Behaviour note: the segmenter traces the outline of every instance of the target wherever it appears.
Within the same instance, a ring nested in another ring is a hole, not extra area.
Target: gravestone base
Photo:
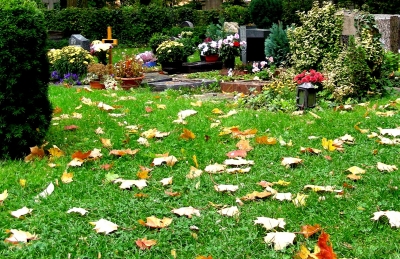
[[[187,62],[182,64],[182,72],[185,73],[208,72],[206,71],[218,70],[222,69],[223,62],[222,61],[210,62],[200,61],[198,62]]]
[[[216,82],[216,80],[200,79],[195,79],[191,80],[187,79],[177,79],[177,80],[162,82],[158,82],[148,83],[148,84],[152,89],[152,91],[163,91],[168,89],[172,89],[177,90],[181,88],[195,88],[203,86],[207,86],[211,84]]]
[[[267,81],[256,81],[242,80],[244,81],[226,82],[222,82],[220,83],[221,91],[226,93],[239,92],[237,93],[249,94],[254,92],[255,91],[259,92],[258,93],[262,91],[263,86],[267,85],[270,83]]]

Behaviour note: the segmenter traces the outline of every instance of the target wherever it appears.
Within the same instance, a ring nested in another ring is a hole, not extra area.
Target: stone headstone
[[[69,45],[72,46],[79,46],[88,51],[90,51],[90,41],[81,35],[79,34],[72,34],[69,40]]]
[[[343,24],[342,35],[354,35],[358,32],[357,31],[354,24],[354,15],[356,14],[348,12],[344,12],[343,15]]]
[[[255,61],[261,61],[265,60],[265,41],[270,34],[270,30],[266,29],[260,29],[252,27],[240,26],[239,31],[240,41],[246,41],[246,51],[242,51],[241,57],[241,61],[244,63]]]
[[[181,23],[180,26],[181,27],[188,27],[193,28],[194,27],[192,22],[188,21],[185,21]]]
[[[237,22],[225,22],[223,27],[224,31],[228,32],[229,34],[233,33],[231,34],[239,33],[239,26]]]

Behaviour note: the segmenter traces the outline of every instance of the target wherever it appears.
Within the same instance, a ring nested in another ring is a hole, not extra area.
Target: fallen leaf
[[[78,151],[72,154],[72,156],[73,160],[75,158],[81,159],[79,160],[84,160],[88,158],[90,155],[92,151],[89,151],[85,153],[80,152],[82,151]]]
[[[189,130],[185,128],[184,127],[183,132],[180,136],[180,138],[187,140],[192,139],[196,138],[195,137],[195,134]]]
[[[132,150],[130,149],[127,149],[123,150],[111,150],[109,153],[109,155],[123,156],[126,155],[132,155],[132,156],[136,154],[139,150],[140,149],[136,149]]]
[[[305,185],[303,189],[306,190],[306,189],[310,189],[315,192],[332,192],[334,191],[334,187],[332,186],[326,186],[310,185]]]
[[[22,243],[26,243],[31,240],[36,240],[38,239],[37,235],[32,235],[31,233],[19,230],[13,229],[11,229],[7,232],[11,233],[10,237],[6,238],[4,241],[7,243],[15,244]]]
[[[138,189],[142,189],[147,186],[147,181],[143,179],[139,180],[130,180],[117,179],[113,181],[115,182],[113,183],[121,183],[121,184],[119,188],[124,189],[130,189],[134,184]]]
[[[105,165],[101,165],[101,169],[108,170],[110,170],[113,166],[113,164],[103,164]]]
[[[361,175],[351,174],[347,175],[346,177],[354,181],[360,180],[362,178]]]
[[[48,150],[50,155],[53,157],[59,157],[64,156],[64,152],[61,150],[55,145],[53,145],[53,148],[51,148]]]
[[[305,206],[306,202],[306,197],[307,199],[308,195],[297,193],[296,198],[295,198],[292,200],[293,204],[297,207]]]
[[[272,182],[273,185],[277,185],[286,186],[290,185],[290,182],[287,182],[283,180],[279,180],[276,182]]]
[[[272,198],[278,200],[282,201],[286,200],[291,201],[292,199],[292,194],[290,193],[275,193]]]
[[[148,175],[149,173],[149,171],[142,171],[144,170],[140,171],[137,173],[138,178],[141,179],[147,179],[151,177]]]
[[[272,193],[267,191],[260,192],[256,191],[253,192],[242,197],[241,196],[241,200],[245,201],[248,200],[262,199],[268,197],[272,195]]]
[[[186,215],[188,218],[192,218],[192,215],[200,216],[200,212],[199,210],[194,208],[191,206],[187,207],[183,207],[178,209],[174,209],[170,211],[180,216]]]
[[[326,138],[322,138],[322,144],[323,148],[329,151],[333,151],[337,149],[335,148],[337,147],[333,146],[333,140],[327,140]]]
[[[140,145],[145,145],[143,146],[149,147],[150,145],[150,144],[147,139],[147,138],[140,137],[137,141]]]
[[[300,233],[304,235],[305,238],[308,238],[318,232],[321,231],[321,226],[318,224],[313,225],[315,226],[307,225],[301,226],[301,228]]]
[[[236,110],[231,110],[225,115],[221,115],[217,117],[219,118],[225,118],[229,117],[238,113]]]
[[[100,138],[101,142],[103,146],[103,147],[107,148],[111,148],[112,146],[111,141],[110,139]]]
[[[174,177],[170,177],[168,178],[164,178],[161,180],[160,181],[163,185],[163,186],[172,184],[173,178]]]
[[[84,161],[83,160],[78,158],[74,158],[74,159],[70,161],[67,165],[68,166],[74,167],[76,166],[80,166],[82,165]]]
[[[322,232],[318,239],[317,246],[318,246],[320,251],[317,254],[315,250],[314,252],[318,259],[335,259],[337,258],[335,252],[334,254],[332,246],[329,240],[329,234]]]
[[[361,129],[358,125],[362,123],[360,122],[359,122],[354,125],[354,129],[358,131],[363,134],[370,132],[369,131],[369,129]]]
[[[247,155],[247,151],[245,150],[233,150],[235,151],[231,151],[225,154],[230,158],[234,158],[239,157],[245,158]]]
[[[158,242],[155,240],[149,239],[151,240],[147,240],[147,238],[143,238],[141,239],[137,239],[135,242],[138,247],[142,250],[150,249],[153,246]]]
[[[100,135],[100,134],[104,134],[104,132],[102,128],[100,127],[99,127],[95,130],[95,134]]]
[[[106,111],[110,111],[115,109],[115,108],[102,102],[101,102],[96,106],[102,110]]]
[[[64,129],[65,130],[73,131],[74,130],[78,129],[79,127],[75,125],[67,125],[69,126],[65,126]]]
[[[139,198],[144,198],[148,197],[148,195],[143,193],[136,193],[135,192],[134,197]]]
[[[354,137],[350,136],[352,135],[347,134],[343,135],[345,136],[339,137],[339,141],[340,140],[348,144],[354,144],[355,140]]]
[[[105,233],[106,235],[116,230],[117,230],[118,227],[119,226],[114,223],[110,221],[103,219],[101,219],[95,222],[90,222],[90,224],[95,226],[94,229],[95,229],[97,233]]]
[[[62,176],[61,177],[61,181],[66,184],[69,183],[70,183],[74,180],[72,179],[73,177],[73,173],[70,173],[64,172]]]
[[[168,226],[172,223],[172,220],[173,219],[164,217],[163,219],[159,219],[154,216],[150,216],[152,217],[147,217],[147,221],[145,224],[145,226],[152,228],[158,228],[156,229],[164,228]]]
[[[299,251],[295,254],[294,259],[317,259],[319,258],[314,255],[316,254],[311,254],[311,253],[306,246],[302,245],[300,247],[300,251]]]
[[[380,117],[393,117],[395,115],[395,111],[391,111],[383,112],[376,111],[376,115]]]
[[[371,218],[371,220],[375,220],[375,221],[379,220],[380,217],[385,216],[389,219],[389,222],[392,228],[393,227],[400,228],[400,212],[396,211],[380,211],[378,212],[374,212],[374,217]]]
[[[256,143],[261,144],[271,145],[275,145],[277,143],[277,139],[272,137],[270,138],[267,136],[260,136],[262,137],[258,137],[254,140],[256,140]]]
[[[195,259],[213,259],[211,255],[206,256],[200,255],[198,257],[197,255]]]
[[[310,111],[309,110],[309,114],[311,114],[314,118],[318,119],[322,118],[320,116]]]
[[[178,161],[176,157],[174,156],[168,156],[166,157],[162,157],[154,158],[152,163],[150,164],[153,166],[158,166],[164,164],[164,163],[168,165],[168,166],[172,166]]]
[[[24,161],[27,162],[31,161],[35,158],[39,158],[40,159],[44,157],[45,155],[44,151],[42,147],[40,148],[37,146],[35,146],[30,148],[31,153],[24,158]]]
[[[165,110],[166,109],[166,105],[162,104],[156,104],[156,105],[158,109],[162,109]]]
[[[223,111],[219,110],[221,109],[215,108],[211,111],[213,114],[223,114]]]
[[[45,198],[53,193],[54,189],[55,188],[53,183],[50,183],[44,191],[39,194],[35,197],[35,201],[38,202],[38,200],[41,196],[41,198]]]
[[[191,102],[190,105],[197,107],[201,107],[202,105],[202,101],[199,100],[195,102]]]
[[[400,128],[390,129],[383,129],[378,127],[379,130],[381,135],[389,135],[395,137],[400,136]]]
[[[254,161],[252,160],[246,160],[239,157],[235,158],[237,159],[228,159],[223,162],[224,165],[238,166],[245,165],[253,165],[254,163]]]
[[[195,167],[191,166],[190,169],[189,174],[185,176],[190,179],[191,179],[199,177],[203,172],[202,170],[198,169]]]
[[[175,197],[182,195],[178,192],[175,192],[167,191],[167,189],[164,193],[169,196],[174,197]]]
[[[237,173],[248,173],[251,169],[250,167],[242,168],[237,167],[235,168],[227,168],[225,171],[228,173],[232,173],[230,174]]]
[[[218,211],[218,213],[224,216],[229,216],[231,217],[239,214],[239,210],[238,210],[237,206],[233,206],[231,207],[222,209]]]
[[[8,196],[8,191],[6,190],[4,190],[3,193],[0,194],[0,203],[4,203],[3,202]]]
[[[102,157],[101,150],[101,149],[94,148],[91,152],[90,150],[89,158],[94,158],[94,159]]]
[[[222,185],[214,185],[214,189],[218,192],[234,192],[238,190],[239,188],[239,186],[237,185],[226,185],[220,184]]]
[[[82,208],[78,208],[74,207],[70,209],[66,212],[68,213],[72,213],[72,212],[81,214],[83,216],[88,213],[88,211]]]
[[[264,188],[265,188],[269,186],[270,187],[274,185],[273,183],[269,182],[263,180],[263,181],[258,182],[257,184],[263,187]]]
[[[13,212],[12,210],[11,215],[17,218],[18,218],[27,214],[31,213],[33,210],[34,209],[30,209],[26,207],[24,207],[18,210],[14,211]]]
[[[264,241],[268,244],[274,243],[274,250],[281,250],[288,246],[288,245],[293,244],[294,238],[297,236],[293,233],[287,232],[276,232],[272,233],[268,233],[267,236],[264,237]]]
[[[392,172],[396,170],[398,170],[398,168],[394,165],[389,165],[379,162],[377,164],[377,168],[379,171],[383,171]]]
[[[223,164],[214,163],[216,164],[205,166],[207,167],[203,170],[209,173],[216,173],[220,172],[225,171],[226,165],[221,165]]]
[[[108,173],[105,175],[105,181],[108,182],[112,182],[120,177],[119,176],[118,174],[110,173],[112,172]]]
[[[24,188],[26,185],[26,181],[27,183],[26,179],[19,179],[19,182],[20,186]],[[2,202],[1,195],[0,193],[0,204]]]
[[[351,173],[356,175],[359,174],[364,174],[366,171],[363,169],[356,166],[353,166],[349,168],[348,167],[347,171],[351,172]]]
[[[284,218],[280,218],[276,219],[267,217],[257,217],[257,220],[254,220],[254,224],[261,224],[267,230],[271,230],[277,227],[282,228],[284,228],[286,224],[284,220]]]
[[[283,157],[281,161],[281,165],[288,167],[286,168],[297,165],[303,162],[303,160],[298,158],[288,157]]]
[[[183,110],[185,111],[180,111],[178,114],[178,118],[183,120],[187,117],[197,114],[197,111],[193,110]]]
[[[317,155],[321,153],[323,151],[318,149],[308,147],[308,148],[301,147],[300,150],[300,152],[304,153],[315,154]]]
[[[250,151],[254,148],[250,146],[249,140],[243,139],[241,139],[236,145],[236,147],[240,150]]]

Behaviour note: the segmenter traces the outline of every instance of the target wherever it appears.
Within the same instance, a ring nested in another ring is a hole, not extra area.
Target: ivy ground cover
[[[50,87],[50,96],[54,109],[53,121],[44,146],[35,148],[25,161],[0,161],[0,257],[5,258],[297,258],[396,258],[400,257],[398,212],[400,208],[398,168],[400,164],[398,142],[399,103],[396,96],[358,105],[315,109],[301,115],[249,110],[236,107],[232,101],[207,100],[173,91],[154,93],[145,88],[133,92],[121,91],[110,92],[58,87]]]

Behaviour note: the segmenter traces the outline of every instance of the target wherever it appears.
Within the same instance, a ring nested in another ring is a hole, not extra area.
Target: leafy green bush
[[[385,51],[384,53],[384,57],[382,65],[382,76],[384,77],[388,77],[395,73],[394,72],[399,70],[400,56],[400,54],[398,53],[394,53],[391,51]]]
[[[312,7],[314,0],[282,0],[283,9],[282,20],[283,23],[288,25],[297,24],[295,25],[300,25],[299,15],[296,15],[296,12],[308,12]]]
[[[277,23],[282,17],[282,11],[283,13],[282,4],[282,0],[252,0],[249,6],[249,10],[252,20],[257,26],[259,28],[265,28],[267,29],[271,27],[273,23]]]
[[[51,71],[57,71],[61,76],[65,74],[72,73],[77,74],[81,77],[87,73],[87,64],[94,62],[94,58],[89,52],[78,46],[67,46],[61,49],[53,49],[48,52],[48,56],[51,66]]]
[[[272,56],[274,60],[274,63],[278,66],[287,64],[288,57],[290,48],[289,47],[289,42],[287,36],[286,30],[283,29],[283,27],[282,23],[278,23],[280,24],[273,24],[271,30],[271,31],[268,37],[265,41],[265,53],[266,57],[270,57]]]
[[[248,8],[243,6],[236,5],[232,5],[227,7],[223,9],[223,11],[222,15],[226,21],[234,21],[238,23],[240,25],[245,25],[250,23],[251,21],[251,17]]]
[[[45,26],[43,13],[39,10],[34,2],[22,0],[9,0],[0,2],[0,45],[0,91],[0,138],[2,142],[0,146],[0,158],[8,157],[19,158],[29,153],[29,148],[37,145],[41,145],[50,124],[52,108],[48,98],[49,64],[46,54],[47,31]]]
[[[151,49],[153,53],[156,53],[156,51],[158,47],[161,43],[170,39],[170,36],[167,35],[162,33],[156,32],[158,33],[154,33],[151,37],[148,44]]]
[[[307,13],[298,13],[301,22],[301,26],[286,30],[289,41],[291,56],[291,61],[295,68],[299,71],[314,69],[319,71],[322,70],[322,59],[329,56],[335,58],[338,54],[340,50],[340,39],[342,31],[342,26],[343,20],[341,16],[335,15],[336,9],[333,4],[329,3],[320,8],[317,0],[313,5],[312,9]]]

